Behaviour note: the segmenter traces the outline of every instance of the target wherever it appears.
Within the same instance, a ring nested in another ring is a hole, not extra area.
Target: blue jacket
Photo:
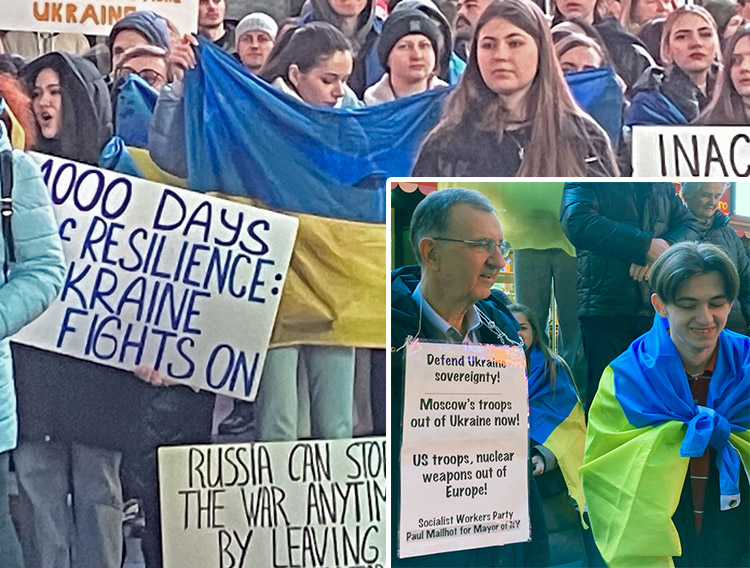
[[[48,192],[38,167],[31,158],[20,151],[14,151],[13,215],[11,221],[15,247],[16,263],[9,266],[7,281],[0,285],[0,453],[16,447],[17,433],[16,396],[13,381],[13,367],[9,342],[9,337],[40,315],[55,297],[62,287],[65,265],[57,224]],[[4,123],[0,122],[0,151],[10,150],[11,146]],[[5,261],[5,248],[4,235],[0,234],[0,265]]]

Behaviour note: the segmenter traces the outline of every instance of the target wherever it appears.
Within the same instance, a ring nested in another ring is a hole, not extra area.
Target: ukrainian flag
[[[567,371],[563,366],[556,363],[556,378],[554,390],[550,381],[550,368],[546,363],[543,352],[536,346],[529,354],[530,367],[528,383],[529,395],[529,433],[531,438],[552,451],[556,458],[570,494],[577,503],[582,516],[585,505],[585,501],[578,470],[583,463],[584,448],[586,433],[584,412],[571,378]]]
[[[701,456],[709,445],[716,449],[716,464],[719,472],[722,509],[738,502],[741,465],[747,472],[750,456],[750,338],[725,330],[720,334],[717,358],[705,408],[694,404],[683,365],[667,331],[666,321],[657,316],[651,330],[639,338],[605,370],[596,396],[590,410],[584,464],[580,471],[594,538],[604,559],[610,567],[672,567],[672,556],[680,556],[682,551],[679,535],[671,519],[679,502],[690,458]]]

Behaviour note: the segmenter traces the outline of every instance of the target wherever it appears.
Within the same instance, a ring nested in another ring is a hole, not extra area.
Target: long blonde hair
[[[538,58],[537,72],[526,98],[526,113],[531,122],[530,139],[517,176],[583,176],[584,170],[575,154],[570,131],[570,115],[579,115],[585,120],[591,120],[579,107],[574,100],[566,83],[555,54],[549,27],[541,10],[529,0],[495,0],[485,10],[477,24],[466,69],[462,78],[448,104],[445,115],[430,137],[454,130],[467,123],[478,129],[495,131],[501,138],[509,124],[509,114],[498,95],[489,88],[482,77],[477,60],[477,44],[480,30],[490,21],[497,18],[504,19],[530,35],[538,48]]]

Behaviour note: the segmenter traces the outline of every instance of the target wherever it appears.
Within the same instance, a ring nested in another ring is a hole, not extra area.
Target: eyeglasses
[[[438,237],[432,237],[434,240],[443,241],[463,243],[489,255],[493,254],[498,247],[504,259],[509,258],[512,248],[510,243],[505,240],[498,242],[492,239],[487,238],[475,240],[466,240]]]
[[[136,74],[146,81],[151,86],[157,88],[165,83],[166,79],[163,75],[156,71],[148,68],[138,71],[128,66],[121,66],[117,73],[117,78],[118,80],[126,77],[131,74]]]

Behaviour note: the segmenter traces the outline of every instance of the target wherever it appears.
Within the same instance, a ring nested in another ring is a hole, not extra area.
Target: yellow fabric
[[[271,347],[308,344],[384,348],[386,337],[386,292],[387,280],[386,257],[386,225],[347,221],[310,215],[298,214],[300,225],[271,340]],[[262,206],[247,198],[217,194],[232,200]]]
[[[583,467],[579,470],[581,477],[594,537],[603,558],[610,568],[673,567],[672,556],[681,556],[682,550],[678,533],[671,519],[678,506],[690,459],[678,455],[688,426],[678,421],[669,421],[654,427],[634,428],[628,421],[614,394],[613,371],[609,366],[605,371],[590,411]],[[750,463],[750,431],[730,434],[730,443],[739,453],[744,464]]]
[[[576,403],[569,415],[549,436],[543,445],[554,453],[570,494],[577,503],[582,517],[585,505],[585,499],[580,477],[578,470],[583,463],[586,433],[586,427],[583,409],[581,403]]]
[[[173,175],[160,168],[153,162],[147,149],[128,146],[127,148],[130,155],[133,160],[143,174],[145,179],[159,183],[162,183],[176,187],[187,188],[187,180]]]
[[[7,104],[5,106],[5,111],[10,120],[11,125],[10,134],[10,138],[11,146],[15,149],[24,150],[26,137],[25,132],[23,128]]]

